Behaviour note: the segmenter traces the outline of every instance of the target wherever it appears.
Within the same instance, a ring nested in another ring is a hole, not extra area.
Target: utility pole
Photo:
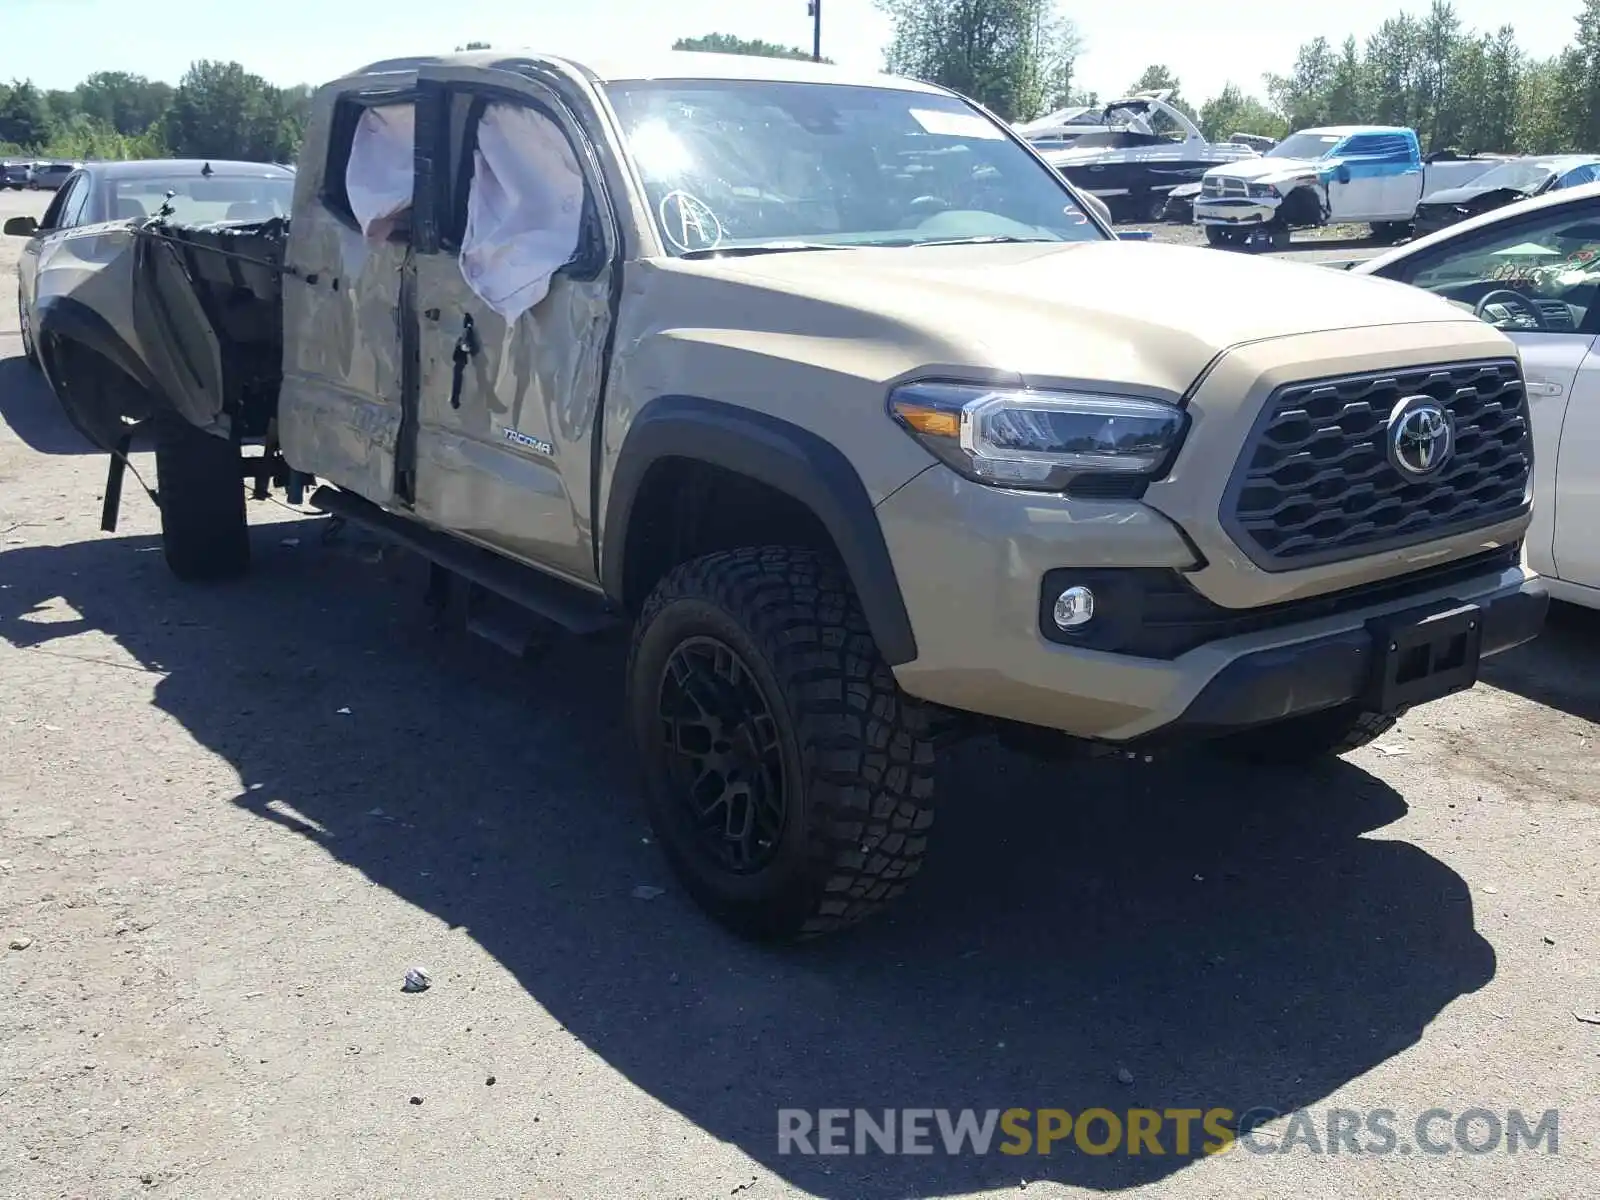
[[[808,13],[813,19],[813,62],[822,62],[821,45],[821,38],[822,0],[808,0]]]

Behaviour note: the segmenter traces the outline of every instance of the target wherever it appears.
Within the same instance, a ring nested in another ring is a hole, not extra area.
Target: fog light
[[[1062,591],[1055,601],[1053,608],[1053,618],[1056,625],[1063,630],[1077,629],[1085,625],[1093,618],[1095,605],[1093,593],[1088,587],[1074,586]]]

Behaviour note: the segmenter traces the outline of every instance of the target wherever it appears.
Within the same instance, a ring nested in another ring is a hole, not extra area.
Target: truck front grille
[[[1518,365],[1513,360],[1490,360],[1300,382],[1278,388],[1268,400],[1236,467],[1221,510],[1226,531],[1259,567],[1272,572],[1360,557],[1490,525],[1525,512],[1533,457],[1526,398]],[[1454,425],[1453,452],[1442,468],[1422,480],[1403,475],[1389,460],[1387,445],[1390,415],[1400,399],[1428,395],[1447,412]]]

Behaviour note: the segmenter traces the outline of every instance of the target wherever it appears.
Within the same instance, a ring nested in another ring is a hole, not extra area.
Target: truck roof
[[[813,82],[874,87],[942,95],[946,89],[907,78],[804,60],[682,51],[665,51],[582,61],[568,57],[520,49],[493,49],[384,60],[370,64],[353,73],[357,76],[380,73],[414,71],[427,66],[473,67],[487,69],[526,60],[552,63],[597,82],[611,82],[672,79],[750,80],[780,82]]]
[[[1340,125],[1336,126],[1315,127],[1297,131],[1299,133],[1345,136],[1358,133],[1393,133],[1410,135],[1415,132],[1409,127],[1378,125]]]

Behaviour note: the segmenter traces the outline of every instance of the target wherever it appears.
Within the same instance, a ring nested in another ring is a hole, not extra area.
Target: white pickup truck
[[[1205,172],[1194,208],[1194,221],[1204,227],[1211,245],[1243,245],[1255,235],[1264,232],[1276,249],[1287,245],[1291,230],[1337,223],[1368,223],[1378,237],[1395,239],[1408,232],[1421,197],[1434,190],[1465,185],[1503,160],[1496,158],[1476,157],[1424,162],[1416,133],[1407,127],[1342,126],[1301,130],[1258,157],[1219,166]]]

